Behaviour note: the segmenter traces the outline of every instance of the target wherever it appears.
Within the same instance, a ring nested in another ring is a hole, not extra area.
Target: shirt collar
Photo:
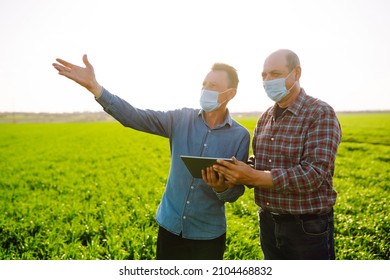
[[[233,122],[233,120],[231,116],[228,108],[226,108],[226,117],[223,123],[219,125],[218,124],[218,128],[220,127],[224,127],[226,125],[232,126]],[[203,121],[204,121],[206,125],[207,124],[204,118],[204,110],[202,109],[200,109],[198,113],[198,117],[202,117]]]
[[[301,88],[300,93],[299,93],[297,98],[286,110],[286,111],[290,111],[292,114],[297,115],[303,106],[305,101],[305,98],[306,94],[303,88]],[[275,104],[271,109],[269,112],[269,114],[274,115],[275,113],[277,104],[275,102]]]

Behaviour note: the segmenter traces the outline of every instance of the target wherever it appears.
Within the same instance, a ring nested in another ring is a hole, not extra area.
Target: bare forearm
[[[94,98],[99,98],[101,96],[103,89],[103,87],[95,81],[90,87],[85,87],[96,97]]]
[[[253,169],[251,173],[248,178],[248,183],[247,181],[246,185],[258,188],[274,188],[273,180],[272,175],[270,171],[266,171],[258,170]]]

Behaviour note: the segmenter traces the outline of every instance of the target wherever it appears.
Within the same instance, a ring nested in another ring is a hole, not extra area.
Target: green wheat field
[[[115,122],[88,122],[90,123],[0,124],[0,260],[94,260],[99,259],[122,260],[127,259],[146,260],[155,258],[157,231],[155,213],[166,184],[170,161],[168,140],[163,138],[128,129]],[[339,114],[339,117],[343,132],[343,136],[336,162],[334,183],[338,196],[335,212],[336,259],[351,260],[390,260],[390,113]],[[246,189],[245,195],[235,202],[226,206],[228,222],[226,260],[244,260],[263,259],[259,243],[259,230],[257,218],[257,208],[253,200],[253,190]],[[258,118],[236,118],[252,133]]]

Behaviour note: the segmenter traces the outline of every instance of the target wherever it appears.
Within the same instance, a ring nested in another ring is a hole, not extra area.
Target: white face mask
[[[222,106],[220,105],[227,101],[227,98],[224,102],[220,103],[218,102],[218,98],[221,93],[220,93],[217,91],[208,90],[202,89],[201,94],[200,101],[200,105],[202,109],[206,112],[211,112]]]
[[[287,76],[286,78],[278,78],[276,79],[263,81],[263,86],[267,94],[270,99],[276,102],[278,102],[284,98],[289,92],[296,82],[295,82],[291,88],[287,90],[286,87],[285,82],[292,72],[290,72]]]

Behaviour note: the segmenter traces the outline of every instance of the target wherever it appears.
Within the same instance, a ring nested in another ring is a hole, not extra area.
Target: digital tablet
[[[216,160],[220,159],[223,160],[227,161],[232,162],[232,158],[218,158],[206,157],[186,156],[182,155],[181,158],[185,164],[187,168],[194,178],[202,178],[201,171],[201,170],[211,166],[217,163]]]

